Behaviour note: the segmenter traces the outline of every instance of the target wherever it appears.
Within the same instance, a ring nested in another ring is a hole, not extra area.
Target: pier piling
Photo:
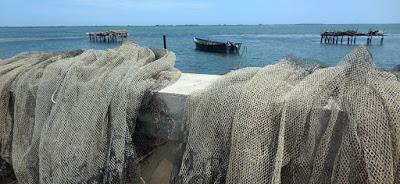
[[[377,36],[381,36],[380,43],[382,45],[383,45],[384,37],[384,32],[380,30],[365,32],[350,31],[352,30],[348,31],[342,32],[325,32],[321,33],[321,38],[320,43],[329,44],[339,44],[339,37],[341,37],[340,40],[340,44],[343,44],[343,39],[346,35],[347,39],[347,45],[356,45],[357,37],[367,37],[367,45],[371,45],[373,37]]]
[[[102,42],[106,43],[115,42],[120,42],[124,40],[124,39],[128,37],[128,32],[123,30],[108,30],[110,31],[100,32],[91,32],[87,33],[88,36],[90,41],[95,42]]]

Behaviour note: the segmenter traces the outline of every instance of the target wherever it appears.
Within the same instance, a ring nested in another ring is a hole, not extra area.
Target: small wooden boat
[[[240,49],[241,47],[241,43],[228,42],[224,43],[225,42],[220,42],[208,40],[197,38],[195,37],[193,40],[196,46],[196,49],[201,51],[212,52],[224,53],[231,54],[239,54]]]

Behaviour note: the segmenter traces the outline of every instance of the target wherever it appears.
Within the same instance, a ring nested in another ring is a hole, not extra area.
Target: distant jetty
[[[97,42],[109,43],[112,42],[121,42],[126,38],[128,37],[128,31],[124,30],[108,30],[110,31],[98,32],[90,32],[86,33],[88,36],[90,41]]]
[[[356,43],[357,37],[367,37],[367,41],[366,45],[371,45],[373,37],[381,37],[380,42],[381,45],[383,45],[384,37],[384,31],[380,30],[371,31],[365,32],[359,32],[351,30],[347,31],[341,32],[325,32],[321,33],[321,39],[320,43],[329,44],[340,44],[355,45]],[[347,41],[346,43],[346,39],[347,37]]]

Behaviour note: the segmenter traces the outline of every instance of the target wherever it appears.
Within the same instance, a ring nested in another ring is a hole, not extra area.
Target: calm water
[[[387,68],[391,68],[400,63],[400,24],[393,25],[273,25],[251,26],[167,26],[141,27],[137,26],[119,27],[36,27],[13,28],[0,27],[0,58],[4,59],[25,51],[54,51],[78,49],[105,49],[115,47],[119,44],[109,44],[91,43],[86,36],[86,32],[114,29],[125,29],[129,31],[130,38],[147,47],[162,47],[162,35],[166,33],[168,41],[168,48],[176,53],[177,57],[176,67],[184,72],[189,72],[215,74],[223,74],[238,67],[253,66],[263,66],[274,63],[281,57],[292,55],[304,58],[311,58],[329,66],[335,66],[344,55],[356,46],[342,45],[326,45],[320,44],[320,32],[328,30],[343,31],[349,29],[357,29],[362,32],[370,29],[383,29],[389,35],[385,37],[384,45],[380,47],[378,37],[372,41],[374,45],[369,46],[377,66]],[[224,41],[242,42],[247,51],[240,56],[206,53],[194,50],[192,39],[195,36]],[[359,44],[367,43],[365,39],[357,39]]]

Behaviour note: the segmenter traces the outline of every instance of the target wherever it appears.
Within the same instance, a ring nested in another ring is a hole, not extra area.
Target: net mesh
[[[206,89],[191,96],[186,106],[187,143],[179,176],[182,183],[400,183],[400,82],[393,73],[378,69],[374,66],[372,58],[366,47],[361,46],[344,57],[336,67],[322,68],[315,65],[301,65],[289,59],[283,59],[277,64],[261,68],[248,68],[234,71],[224,76]]]
[[[151,90],[157,90],[177,80],[180,74],[174,67],[175,55],[170,51],[143,48],[133,43],[126,42],[119,48],[103,51],[88,50],[82,53],[35,53],[23,54],[2,61],[0,67],[0,94],[1,158],[12,165],[18,182],[25,183],[136,183],[140,182],[138,165],[131,137],[135,128],[137,113],[144,95]]]

